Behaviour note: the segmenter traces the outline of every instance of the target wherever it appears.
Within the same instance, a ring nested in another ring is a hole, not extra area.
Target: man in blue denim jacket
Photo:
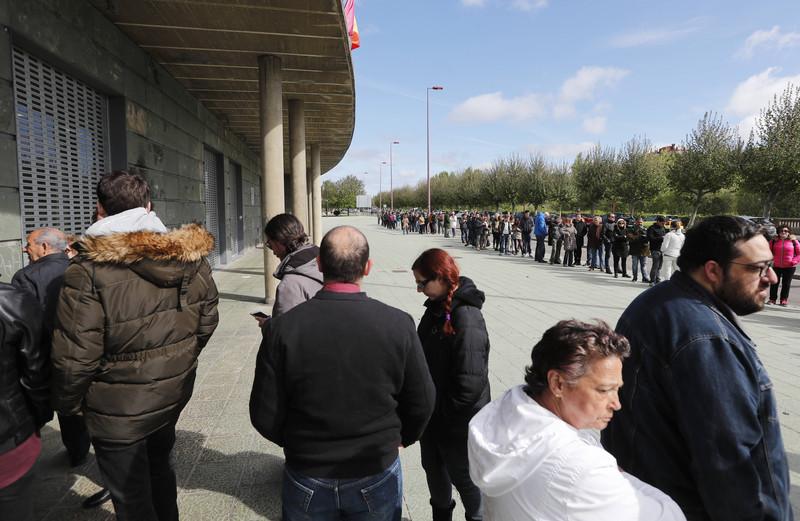
[[[793,520],[789,496],[788,466],[781,436],[771,382],[756,352],[756,346],[744,331],[736,318],[762,310],[766,301],[770,284],[775,282],[770,247],[758,227],[742,219],[728,216],[710,217],[688,231],[678,262],[680,269],[669,281],[654,287],[636,298],[620,318],[616,330],[629,338],[633,354],[623,364],[622,408],[602,434],[603,445],[616,457],[620,467],[670,495],[679,504],[689,521]]]

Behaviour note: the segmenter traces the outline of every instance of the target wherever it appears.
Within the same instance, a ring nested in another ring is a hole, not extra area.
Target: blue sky
[[[369,194],[377,194],[380,161],[389,161],[389,142],[400,141],[393,148],[393,175],[395,187],[415,183],[426,176],[426,86],[443,85],[444,91],[430,92],[431,172],[488,166],[496,159],[513,154],[541,153],[552,161],[567,161],[596,142],[617,147],[635,135],[646,135],[656,147],[681,142],[706,111],[715,111],[746,134],[759,110],[789,82],[800,86],[800,0],[724,0],[653,2],[642,0],[356,0],[356,13],[363,46],[353,52],[356,94],[356,124],[352,145],[342,161],[323,178],[334,180],[352,173],[364,179]],[[390,168],[383,166],[383,189],[388,190]]]

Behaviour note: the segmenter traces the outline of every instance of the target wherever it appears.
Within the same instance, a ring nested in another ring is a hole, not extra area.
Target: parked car
[[[777,236],[777,232],[775,224],[771,222],[769,218],[764,217],[760,217],[748,216],[741,215],[737,217],[739,217],[750,221],[762,227],[768,240],[771,240]]]

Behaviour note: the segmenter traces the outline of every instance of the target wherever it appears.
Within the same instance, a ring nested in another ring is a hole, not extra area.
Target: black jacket
[[[69,264],[69,258],[62,251],[42,257],[16,272],[12,279],[12,284],[33,294],[43,310],[44,327],[42,333],[42,345],[49,351],[57,304],[64,278],[64,274]]]
[[[520,221],[520,228],[523,233],[532,234],[534,227],[534,221],[532,216],[528,216],[527,218],[523,216],[523,217]]]
[[[412,319],[408,314],[367,297],[365,293],[337,293],[323,289],[312,298],[268,322],[256,362],[255,377],[249,404],[251,423],[264,437],[284,447],[287,466],[303,475],[321,478],[359,478],[379,473],[389,467],[398,456],[398,446],[410,446],[421,436],[433,410],[435,393]]]
[[[614,240],[614,231],[616,227],[616,222],[612,220],[610,221],[606,218],[603,222],[603,229],[602,233],[603,243],[610,245]]]
[[[628,256],[630,252],[627,231],[627,227],[621,228],[619,226],[615,226],[613,234],[612,253],[621,257]]]
[[[665,227],[655,223],[647,229],[647,239],[648,237],[651,252],[656,251],[660,251],[663,240],[667,232]]]
[[[451,306],[451,319],[456,335],[444,335],[443,328],[445,321],[444,302],[427,300],[425,304],[426,310],[419,324],[418,331],[428,365],[437,393],[435,410],[425,434],[440,437],[466,437],[470,419],[491,400],[488,376],[488,360],[490,345],[485,322],[481,312],[485,297],[469,278],[459,277],[459,287],[454,294]]]
[[[0,454],[7,452],[22,443],[53,417],[49,405],[49,367],[47,354],[41,350],[39,341],[42,319],[42,314],[35,299],[27,293],[8,284],[0,283]]]
[[[573,219],[573,225],[576,231],[576,239],[578,244],[583,244],[583,239],[587,234],[588,229],[586,222],[581,219]]]

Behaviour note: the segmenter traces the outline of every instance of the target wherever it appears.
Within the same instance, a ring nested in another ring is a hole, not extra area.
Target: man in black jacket
[[[606,219],[603,223],[602,241],[604,252],[604,258],[605,272],[611,275],[610,265],[609,263],[612,251],[612,245],[614,238],[614,230],[616,226],[615,213],[609,213]]]
[[[661,250],[662,245],[666,231],[664,224],[666,220],[664,216],[658,216],[655,223],[647,229],[647,238],[649,242],[651,258],[650,283],[652,285],[660,282],[660,271],[663,260],[663,256]]]
[[[325,282],[322,290],[311,299],[269,322],[257,357],[255,377],[250,400],[250,417],[255,428],[266,438],[283,447],[286,459],[283,489],[283,520],[288,521],[315,519],[347,519],[370,511],[375,520],[400,521],[402,509],[402,474],[397,450],[418,441],[434,409],[435,391],[413,320],[408,314],[365,296],[359,282],[370,272],[369,247],[365,237],[355,228],[343,226],[330,230],[321,241],[319,263]]]
[[[35,300],[31,295],[8,284],[0,283],[0,520],[32,521],[34,500],[32,496],[33,466],[41,450],[39,430],[53,416],[49,406],[49,368],[47,353],[43,352],[39,340],[42,322],[41,311]]]
[[[587,234],[587,225],[580,211],[579,211],[573,221],[573,225],[576,230],[576,249],[574,253],[574,265],[581,266],[582,251],[584,244],[584,239]]]
[[[35,229],[28,236],[24,250],[28,256],[30,263],[14,274],[12,281],[13,285],[30,293],[37,299],[43,313],[41,344],[42,351],[49,357],[51,350],[53,328],[59,296],[69,260],[65,252],[67,241],[64,233],[54,227]],[[66,450],[72,467],[79,466],[86,461],[90,445],[90,437],[83,416],[79,415],[66,416],[57,414],[62,442]]]
[[[522,234],[522,250],[521,254],[523,255],[527,254],[529,258],[532,258],[531,238],[534,227],[534,221],[530,214],[529,210],[524,210],[523,217],[520,222],[520,227]]]

